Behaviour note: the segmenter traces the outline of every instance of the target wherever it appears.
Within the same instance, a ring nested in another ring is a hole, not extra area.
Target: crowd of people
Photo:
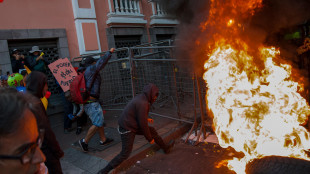
[[[60,159],[65,155],[59,144],[53,131],[48,117],[46,111],[48,103],[47,99],[50,94],[47,83],[47,76],[46,76],[48,61],[38,46],[33,46],[30,52],[32,55],[28,57],[23,56],[20,50],[14,49],[12,53],[12,64],[13,74],[8,73],[5,75],[1,76],[0,97],[0,171],[5,174],[14,173],[39,173],[62,174]],[[87,57],[76,71],[84,74],[86,86],[89,92],[89,96],[86,102],[82,104],[75,103],[68,98],[63,91],[64,107],[64,133],[68,133],[72,126],[72,121],[77,120],[77,127],[76,134],[80,134],[88,116],[91,122],[90,126],[85,137],[78,141],[82,151],[88,152],[88,143],[97,131],[100,137],[99,144],[104,146],[114,141],[112,137],[106,137],[104,127],[105,127],[104,114],[101,106],[99,102],[101,79],[99,72],[106,66],[114,51],[112,47],[108,52],[97,60],[92,57]],[[131,100],[124,109],[118,121],[118,131],[121,137],[122,145],[122,150],[107,166],[97,173],[107,173],[119,165],[130,156],[133,146],[135,135],[143,135],[151,144],[156,143],[163,149],[165,153],[169,153],[174,144],[174,140],[166,144],[158,134],[154,128],[147,124],[154,122],[148,116],[150,105],[156,101],[159,91],[155,84],[149,84],[144,87],[143,92]]]

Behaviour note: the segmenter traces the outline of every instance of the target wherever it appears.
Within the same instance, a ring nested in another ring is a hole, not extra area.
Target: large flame
[[[219,144],[225,148],[231,146],[237,151],[245,153],[245,156],[241,159],[235,158],[228,162],[228,167],[238,173],[245,173],[245,167],[248,162],[256,158],[260,158],[271,155],[284,156],[310,160],[304,150],[310,149],[310,133],[301,125],[306,122],[310,112],[310,108],[306,101],[298,92],[302,90],[302,86],[292,80],[291,75],[291,66],[287,64],[278,64],[273,61],[281,53],[274,48],[270,47],[269,48],[263,47],[259,49],[260,54],[260,58],[264,63],[264,68],[257,67],[252,56],[248,52],[248,47],[246,43],[238,38],[238,30],[243,26],[235,25],[238,21],[224,16],[222,20],[218,21],[220,26],[228,29],[213,35],[214,41],[209,57],[204,66],[205,70],[204,76],[208,89],[207,95],[208,107],[212,112],[214,117],[213,121],[216,133],[219,139]],[[201,25],[203,31],[208,26],[216,25],[216,21],[223,12],[218,1],[211,0],[211,4],[210,15],[207,21]],[[229,7],[235,7],[234,2],[239,5],[243,5],[244,14],[252,15],[255,9],[261,7],[261,0],[249,1],[239,1],[231,0],[224,2],[229,2]],[[227,13],[231,15],[235,13]]]

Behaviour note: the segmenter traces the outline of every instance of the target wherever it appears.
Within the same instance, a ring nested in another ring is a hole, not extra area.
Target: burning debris
[[[239,152],[243,152],[245,156],[228,161],[228,167],[238,173],[245,173],[246,164],[254,160],[269,156],[277,156],[297,158],[310,161],[310,157],[305,153],[310,147],[310,133],[302,125],[307,122],[310,114],[310,107],[305,99],[300,94],[304,89],[303,84],[299,84],[292,76],[292,66],[283,62],[283,56],[277,48],[266,44],[266,37],[277,32],[283,28],[301,23],[310,18],[310,1],[304,0],[271,0],[267,1],[259,0],[213,0],[201,2],[194,10],[190,1],[185,0],[164,1],[167,8],[174,5],[174,10],[167,10],[180,14],[181,17],[189,13],[181,25],[179,40],[183,48],[189,48],[194,61],[201,66],[201,61],[205,61],[204,68],[204,77],[208,90],[206,95],[208,108],[213,116],[215,131],[221,147],[231,147]],[[184,50],[179,50],[184,54]],[[196,33],[191,35],[187,33]]]

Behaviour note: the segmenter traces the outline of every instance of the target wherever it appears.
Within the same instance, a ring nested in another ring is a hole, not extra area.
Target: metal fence
[[[159,88],[159,95],[157,100],[153,105],[156,110],[152,111],[153,115],[164,117],[189,123],[193,123],[194,111],[194,96],[195,94],[193,84],[195,82],[193,78],[194,74],[184,67],[190,67],[190,61],[175,59],[174,54],[175,48],[172,44],[171,39],[166,41],[163,41],[139,46],[116,49],[115,53],[122,51],[122,52],[127,51],[129,57],[111,59],[106,66],[100,73],[102,81],[101,88],[100,99],[105,110],[120,110],[136,95],[140,94],[142,91],[144,86],[151,82]],[[81,57],[73,59],[76,61],[82,61]],[[158,46],[160,45],[168,45],[166,46]],[[196,96],[197,102],[198,104],[198,98]],[[197,103],[197,108],[199,108]]]

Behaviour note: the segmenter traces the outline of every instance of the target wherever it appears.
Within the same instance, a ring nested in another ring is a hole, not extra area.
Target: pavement
[[[96,174],[98,171],[106,166],[110,160],[114,158],[121,150],[121,145],[120,136],[117,132],[117,121],[121,111],[107,111],[105,115],[105,120],[106,124],[105,131],[106,136],[114,139],[115,141],[108,145],[103,146],[99,145],[99,135],[97,134],[93,137],[89,143],[89,152],[84,153],[78,145],[78,139],[84,138],[90,125],[90,120],[88,119],[87,125],[83,127],[83,132],[79,135],[75,135],[76,123],[72,125],[73,130],[67,134],[64,133],[63,126],[63,113],[56,113],[49,115],[49,118],[57,139],[65,153],[64,157],[61,159],[61,163],[64,174]],[[147,157],[151,153],[156,152],[160,148],[156,145],[152,145],[142,136],[136,136],[131,156],[118,167],[114,171],[114,173],[124,172],[139,161]],[[177,139],[186,133],[191,127],[191,125],[186,123],[181,123],[177,121],[159,117],[153,117],[154,121],[152,125],[163,138],[167,142],[172,139]]]
[[[185,143],[182,141],[178,141],[173,149],[169,155],[165,154],[161,151],[157,151],[149,155],[145,158],[140,161],[137,161],[135,165],[123,172],[120,172],[120,174],[180,174],[234,174],[234,172],[229,170],[227,167],[215,167],[223,160],[230,158],[230,151],[223,149],[218,145],[213,143],[200,143],[199,145],[195,146],[189,143]]]
[[[192,132],[189,137],[189,141],[185,143],[187,133],[190,129],[192,125],[165,118],[153,116],[154,122],[153,126],[163,138],[167,142],[172,139],[176,139],[176,144],[170,154],[164,154],[157,145],[152,145],[148,143],[143,136],[136,136],[133,149],[131,156],[118,167],[110,173],[131,174],[220,174],[233,174],[234,172],[229,170],[226,166],[216,167],[224,160],[232,159],[234,157],[240,157],[243,155],[236,152],[231,148],[224,149],[219,146],[217,138],[211,131],[211,125],[206,122],[207,136],[205,140],[201,135],[198,145],[194,145],[197,140],[197,136]],[[76,123],[73,123],[73,129],[69,134],[65,134],[63,130],[63,113],[57,113],[49,115],[50,122],[58,140],[65,154],[61,161],[64,174],[95,174],[107,165],[109,161],[115,157],[121,150],[121,143],[119,134],[117,132],[117,121],[121,111],[107,111],[105,115],[106,126],[105,131],[106,136],[114,139],[115,141],[109,145],[99,146],[99,136],[96,134],[89,143],[89,147],[90,151],[86,153],[82,152],[81,148],[77,144],[78,140],[85,137],[87,131],[90,125],[90,119],[87,125],[83,127],[83,132],[79,135],[75,134]],[[157,112],[162,113],[163,111]]]

